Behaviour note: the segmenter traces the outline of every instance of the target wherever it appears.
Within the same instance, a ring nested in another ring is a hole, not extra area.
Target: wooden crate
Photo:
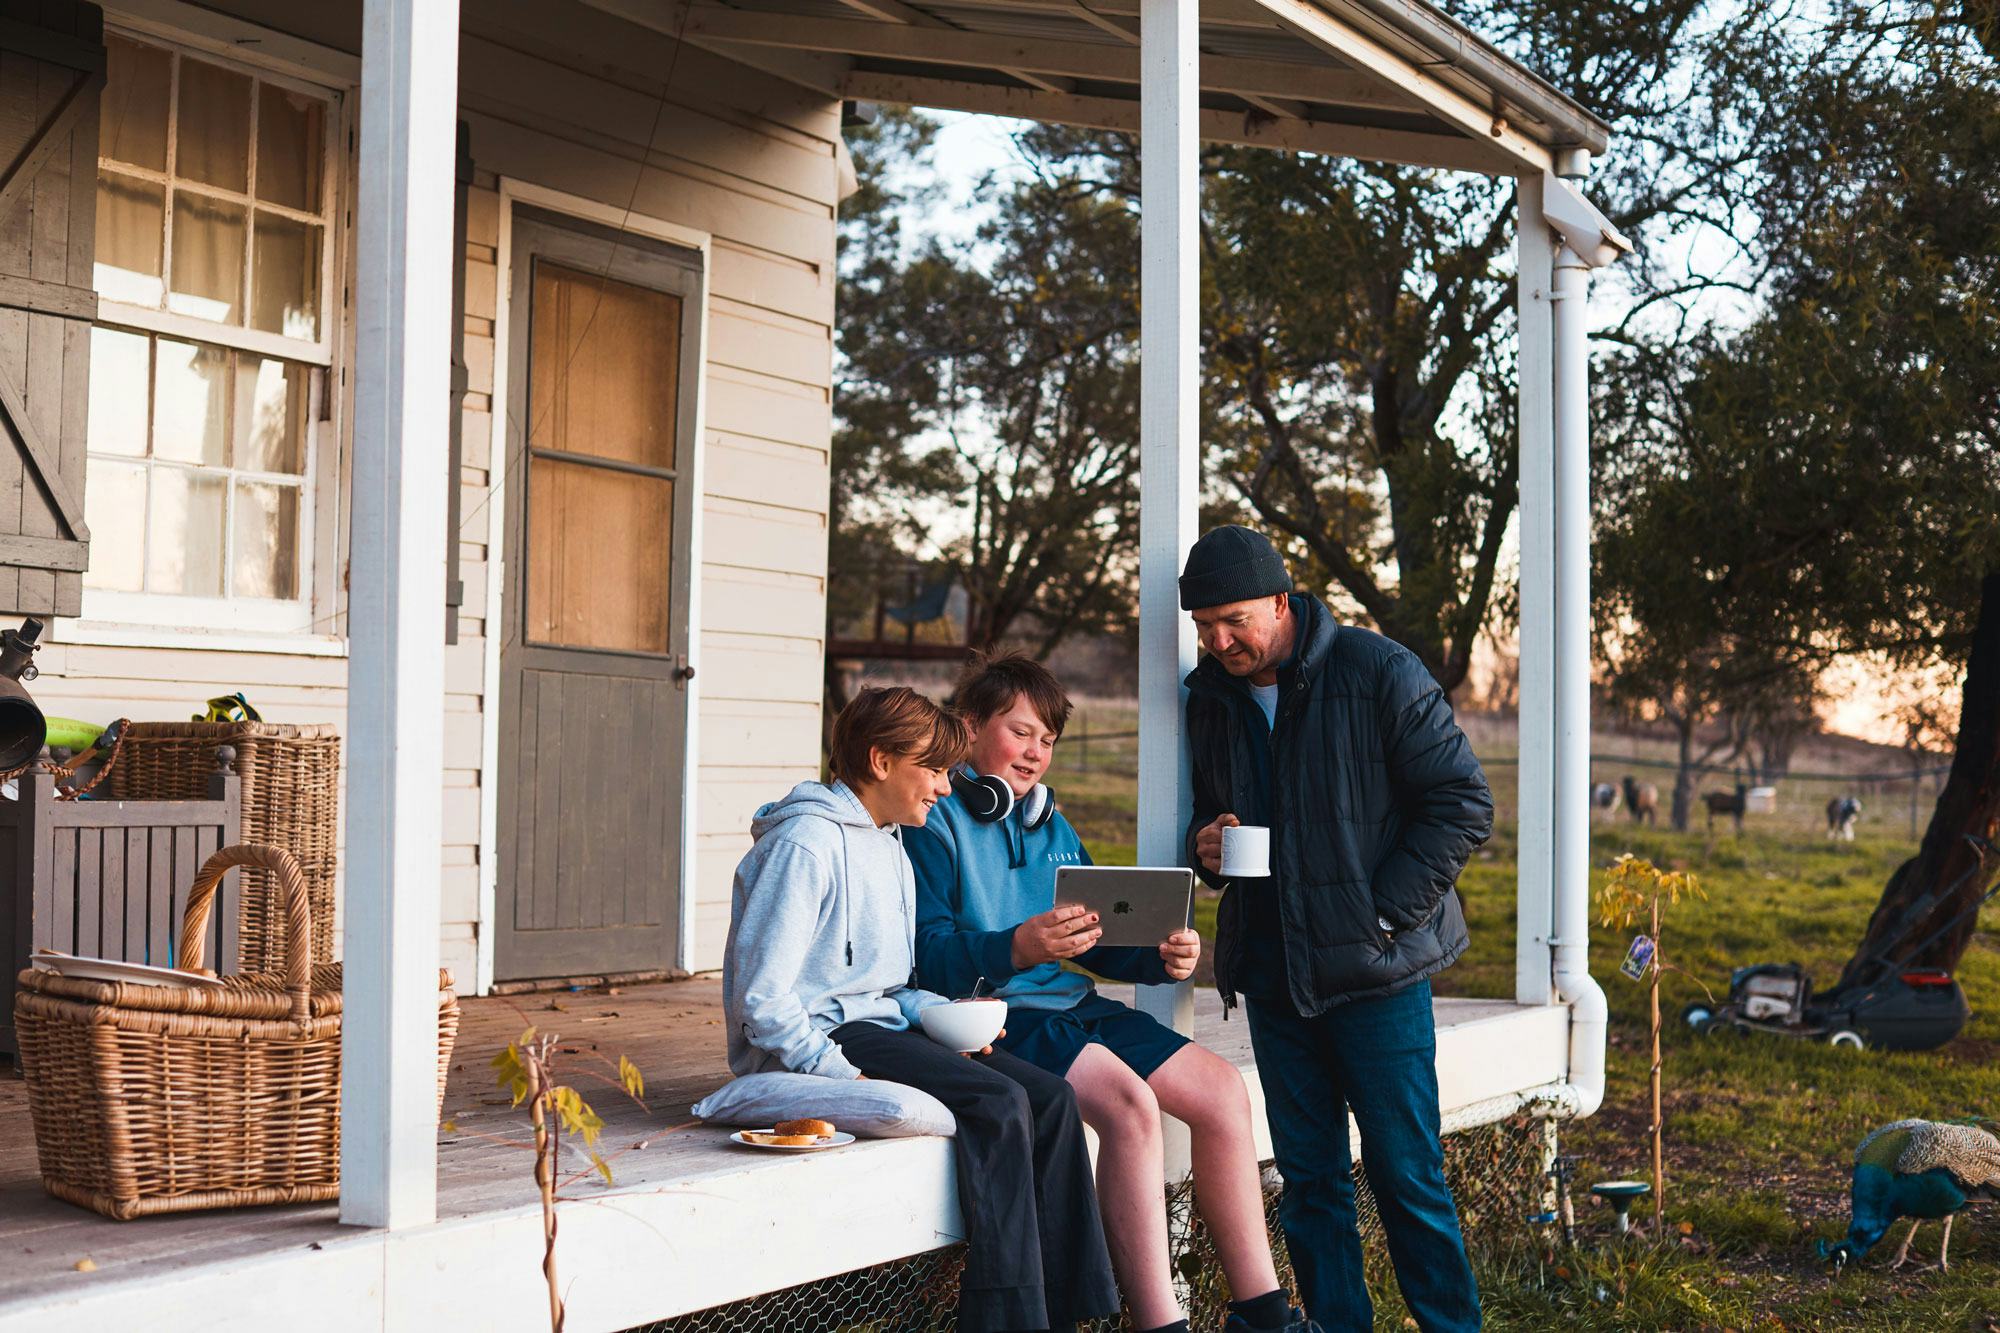
[[[54,776],[42,770],[21,774],[17,800],[0,799],[0,1055],[18,1052],[13,1014],[16,977],[37,947],[161,966],[173,966],[179,924],[195,874],[209,855],[238,841],[241,821],[240,779],[225,764],[209,775],[207,800],[58,800]],[[206,955],[221,972],[239,969],[240,872],[232,872],[222,886],[222,901],[212,916]]]

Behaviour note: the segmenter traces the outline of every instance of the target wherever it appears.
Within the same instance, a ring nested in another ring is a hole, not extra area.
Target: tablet
[[[1098,913],[1102,945],[1122,947],[1151,947],[1189,925],[1194,874],[1191,869],[1177,868],[1059,866],[1055,889],[1055,905],[1079,904]]]

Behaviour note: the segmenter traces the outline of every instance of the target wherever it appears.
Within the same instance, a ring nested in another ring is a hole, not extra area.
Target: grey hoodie
[[[777,1069],[852,1080],[860,1075],[827,1034],[845,1022],[870,1021],[895,1031],[909,1027],[920,1009],[946,1000],[911,985],[914,962],[914,877],[897,827],[879,828],[854,792],[842,783],[803,782],[780,801],[760,807],[752,823],[753,847],[736,868],[723,978],[729,1065],[738,1076]]]

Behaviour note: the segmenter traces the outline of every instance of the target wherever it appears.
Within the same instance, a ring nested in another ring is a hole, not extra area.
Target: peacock
[[[2000,1138],[1974,1125],[1909,1119],[1886,1124],[1867,1135],[1858,1147],[1853,1168],[1850,1227],[1846,1238],[1829,1248],[1823,1239],[1819,1244],[1820,1256],[1842,1264],[1860,1258],[1881,1240],[1897,1217],[1913,1219],[1891,1266],[1899,1269],[1907,1260],[1911,1242],[1921,1221],[1942,1218],[1946,1226],[1937,1267],[1946,1271],[1951,1224],[1956,1213],[1972,1200],[2000,1200]]]

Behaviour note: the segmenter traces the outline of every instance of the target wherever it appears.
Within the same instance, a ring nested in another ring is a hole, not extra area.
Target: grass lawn
[[[1990,928],[1976,936],[1958,972],[1974,1011],[1965,1033],[1941,1051],[1916,1054],[1850,1051],[1769,1037],[1695,1036],[1676,1018],[1681,1006],[1704,995],[1689,977],[1669,974],[1663,988],[1667,1190],[1667,1241],[1609,1245],[1610,1214],[1577,1191],[1584,1252],[1542,1267],[1526,1242],[1482,1263],[1481,1284],[1490,1328],[1716,1329],[1839,1328],[2000,1331],[2000,1205],[1969,1208],[1953,1231],[1950,1273],[1886,1270],[1904,1223],[1858,1267],[1835,1279],[1814,1256],[1813,1240],[1844,1233],[1851,1153],[1867,1130],[1896,1118],[2000,1116],[2000,934]],[[1596,873],[1623,851],[1696,872],[1710,897],[1671,909],[1663,932],[1666,957],[1722,994],[1731,966],[1763,961],[1798,961],[1829,985],[1860,935],[1888,875],[1912,846],[1886,818],[1853,844],[1833,844],[1796,822],[1758,829],[1755,819],[1744,835],[1671,832],[1604,821],[1592,838]],[[1593,924],[1592,969],[1609,994],[1612,1016],[1606,1101],[1599,1115],[1565,1130],[1564,1150],[1580,1155],[1580,1181],[1648,1175],[1646,990],[1616,972],[1630,935]],[[1511,822],[1468,868],[1461,882],[1473,939],[1465,959],[1436,980],[1440,994],[1510,995],[1514,944],[1514,852]],[[1100,862],[1130,862],[1134,776],[1129,742],[1121,757],[1097,745],[1088,766],[1061,752],[1049,780]],[[1378,1328],[1409,1328],[1391,1279],[1376,1289]],[[1911,1255],[1934,1264],[1941,1227],[1925,1224]],[[1212,940],[1214,901],[1198,904],[1198,923]]]

